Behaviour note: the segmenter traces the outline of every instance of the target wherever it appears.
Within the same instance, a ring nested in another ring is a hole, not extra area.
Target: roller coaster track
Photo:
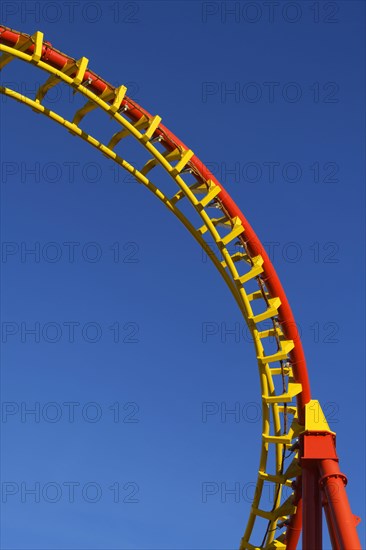
[[[1,93],[50,118],[97,149],[124,169],[156,196],[185,226],[215,265],[231,292],[251,332],[258,363],[263,414],[260,459],[256,489],[247,526],[240,545],[240,550],[296,548],[304,520],[303,550],[315,550],[319,534],[307,533],[314,519],[306,501],[313,486],[310,482],[315,470],[307,467],[309,457],[306,436],[319,435],[330,438],[330,456],[321,473],[321,492],[333,549],[361,549],[355,526],[357,522],[351,512],[344,489],[346,479],[338,468],[334,445],[334,435],[323,418],[316,424],[310,418],[315,406],[321,412],[318,402],[311,399],[310,388],[303,349],[289,304],[275,270],[257,236],[242,213],[223,187],[188,147],[184,144],[161,123],[161,118],[150,114],[127,96],[125,86],[114,87],[88,68],[88,58],[76,60],[58,51],[37,32],[32,36],[0,26],[0,71],[16,58],[49,73],[48,78],[38,89],[33,99],[1,85]],[[68,120],[45,106],[43,101],[48,91],[62,82],[86,99],[85,104]],[[82,129],[83,118],[97,108],[118,123],[120,129],[104,143]],[[148,160],[137,168],[114,151],[121,141],[131,138],[140,144],[148,154]],[[170,176],[171,191],[167,196],[150,177],[159,166]],[[269,509],[264,506],[263,489],[265,482],[272,485],[273,504]],[[259,517],[266,522],[266,527],[259,540],[253,541],[253,528]],[[337,508],[328,485],[329,480],[337,484],[342,509]],[[287,498],[283,498],[284,488],[292,494]],[[318,458],[310,455],[310,461]]]

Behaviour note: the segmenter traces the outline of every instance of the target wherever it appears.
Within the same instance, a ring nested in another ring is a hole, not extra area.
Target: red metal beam
[[[347,483],[347,479],[345,475],[341,473],[337,460],[331,459],[326,459],[319,462],[319,468],[320,478],[319,482],[327,501],[329,512],[327,516],[327,521],[331,520],[331,525],[328,524],[329,531],[335,536],[338,546],[342,550],[362,550],[356,527],[359,519],[352,513],[346,493],[345,488]]]

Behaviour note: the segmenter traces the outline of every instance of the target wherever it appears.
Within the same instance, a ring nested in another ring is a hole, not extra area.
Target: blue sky
[[[259,385],[254,352],[231,295],[189,234],[149,193],[80,140],[22,106],[1,97],[2,215],[2,521],[1,548],[9,550],[92,550],[235,549],[244,530],[258,465],[260,436]],[[127,84],[131,96],[163,121],[214,171],[249,219],[273,259],[302,333],[314,398],[320,400],[335,432],[342,470],[349,476],[348,492],[354,513],[364,517],[365,428],[364,329],[364,62],[365,8],[363,2],[198,2],[3,2],[2,23],[30,34],[40,29],[55,47],[74,57],[88,56],[91,68],[114,84]],[[46,79],[44,75],[14,61],[3,74],[3,81],[25,92]],[[72,114],[82,103],[61,86],[49,95],[48,104],[63,114]],[[112,135],[114,124],[96,113],[84,121],[87,128],[103,138]],[[139,162],[142,152],[126,145],[126,159]],[[358,528],[364,545],[364,522]],[[240,415],[225,414],[234,408]]]

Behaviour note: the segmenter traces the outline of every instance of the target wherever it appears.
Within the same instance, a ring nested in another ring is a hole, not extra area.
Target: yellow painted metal
[[[331,431],[330,429],[324,413],[318,400],[310,400],[305,406],[305,426],[304,431],[327,432],[331,433],[335,435],[335,432]]]
[[[160,200],[187,228],[217,268],[232,293],[251,332],[258,362],[262,397],[262,436],[259,473],[250,516],[241,544],[240,549],[283,548],[284,533],[276,533],[277,519],[286,517],[294,511],[290,496],[283,504],[281,498],[282,487],[290,487],[291,479],[300,473],[295,458],[284,473],[283,449],[290,449],[294,440],[304,428],[298,425],[296,411],[293,401],[302,388],[292,380],[292,369],[286,366],[288,355],[294,345],[293,341],[283,339],[282,332],[275,320],[280,302],[278,297],[270,297],[261,283],[257,291],[248,292],[245,286],[249,281],[260,278],[263,261],[261,256],[250,258],[246,251],[229,252],[227,246],[242,235],[245,230],[239,218],[232,219],[225,214],[220,221],[212,215],[211,203],[216,200],[221,188],[209,180],[188,184],[185,180],[185,170],[194,153],[189,149],[183,150],[179,147],[172,151],[161,152],[155,145],[152,139],[162,120],[157,116],[149,120],[145,116],[135,123],[131,123],[119,108],[127,90],[123,85],[116,89],[111,86],[99,97],[82,84],[88,62],[85,57],[75,63],[77,73],[74,79],[69,65],[62,70],[55,69],[39,58],[44,36],[37,32],[32,38],[25,35],[19,47],[0,46],[3,55],[0,59],[0,67],[5,66],[9,58],[17,58],[37,66],[51,74],[47,82],[39,88],[36,98],[31,99],[5,87],[0,88],[1,93],[18,101],[47,116],[100,151],[131,174]],[[74,114],[73,120],[69,121],[41,104],[47,90],[59,82],[64,82],[86,98],[86,104]],[[80,128],[77,124],[94,108],[99,108],[121,125],[121,130],[114,134],[107,145],[102,143]],[[114,151],[116,144],[125,136],[132,136],[150,153],[150,159],[140,169],[128,162]],[[163,167],[176,185],[175,192],[170,199],[146,176],[157,165]],[[258,516],[267,519],[269,523],[264,545],[256,546],[250,540],[255,521]],[[200,217],[203,224],[198,230],[179,208],[180,201],[184,198],[188,200],[192,208]],[[260,505],[264,482],[274,484],[274,500],[271,510],[263,510]],[[275,338],[278,348],[276,353],[266,356],[262,340],[270,337]],[[275,375],[286,381],[287,390],[277,395],[274,380]],[[21,45],[30,38],[35,45],[33,56],[21,51]],[[269,448],[274,448],[276,466],[274,471],[267,471]],[[252,309],[252,301],[262,300],[265,308],[263,313],[255,315]],[[249,265],[249,271],[244,275],[239,274],[237,267],[242,261]],[[267,320],[274,324],[271,329],[260,329],[257,325]],[[292,423],[285,429],[288,414],[293,416]],[[211,244],[204,239],[204,235],[210,235]],[[273,368],[273,362],[280,365]]]
[[[172,171],[173,174],[176,175],[180,173],[187,164],[194,154],[192,150],[187,150],[182,153],[181,158],[175,166]]]
[[[200,207],[204,208],[205,207],[218,195],[220,191],[220,187],[210,180],[207,181],[208,187],[208,191],[205,196],[199,202]]]
[[[302,387],[301,384],[295,382],[290,379],[288,384],[288,388],[286,392],[282,394],[278,395],[270,396],[262,396],[262,399],[267,403],[291,403],[294,399],[301,391]]]
[[[115,114],[118,110],[127,91],[127,90],[126,86],[122,85],[115,90],[115,97],[113,102],[110,108],[110,112],[111,114]]]
[[[74,86],[78,86],[83,82],[85,73],[88,65],[88,60],[86,57],[82,57],[77,63],[77,73],[75,77],[74,78]]]
[[[252,266],[249,272],[245,274],[240,276],[237,280],[241,285],[256,277],[262,273],[263,271],[262,264],[263,266],[263,260],[262,256],[259,255],[252,258]],[[255,318],[255,316],[253,316],[253,318],[254,322],[258,322]],[[262,298],[264,296],[260,295],[262,296],[257,295],[258,298]],[[261,293],[261,291],[257,292]]]
[[[152,119],[149,123],[149,125],[146,131],[141,138],[142,142],[145,143],[150,140],[153,136],[154,133],[158,127],[162,119],[158,116],[156,116],[152,118]]]

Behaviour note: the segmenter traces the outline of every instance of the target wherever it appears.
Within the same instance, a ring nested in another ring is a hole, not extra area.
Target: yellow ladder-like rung
[[[153,135],[159,126],[162,120],[160,116],[157,115],[150,119],[149,124],[144,134],[142,134],[140,140],[144,143],[148,142],[153,136]]]
[[[0,71],[11,61],[14,59],[14,56],[8,53],[3,53],[0,57]]]
[[[263,365],[268,364],[266,363],[276,362],[281,360],[285,360],[290,352],[294,347],[294,343],[293,340],[282,340],[281,343],[281,349],[279,350],[274,354],[266,356],[261,357],[257,357],[258,361]]]
[[[114,90],[114,99],[112,104],[109,109],[110,114],[115,114],[120,108],[123,100],[127,91],[127,87],[123,85],[120,86]]]
[[[295,418],[297,418],[297,407],[295,406],[288,406],[287,404],[286,409],[284,405],[280,405],[278,406],[278,410],[280,413],[284,413],[286,410],[287,415],[291,415]],[[276,369],[270,369],[271,371],[271,372]]]
[[[77,125],[85,116],[87,114],[96,108],[97,108],[97,104],[90,100],[89,101],[85,103],[85,105],[78,110],[75,114],[73,119],[72,122]]]
[[[291,494],[280,506],[272,511],[266,511],[256,508],[252,507],[252,512],[256,515],[270,521],[274,521],[282,518],[286,518],[294,512],[296,507],[293,503],[293,497]],[[277,548],[281,548],[281,546],[277,546]]]
[[[222,189],[211,180],[208,180],[208,191],[205,197],[204,197],[199,201],[199,205],[202,208],[206,207],[220,192],[221,190]]]
[[[85,57],[82,57],[81,59],[76,62],[77,70],[75,77],[73,79],[73,83],[75,86],[79,86],[84,80],[85,73],[88,65],[89,60]]]
[[[286,550],[287,547],[285,543],[285,539],[283,537],[281,542],[281,540],[282,534],[279,538],[272,541],[269,546],[266,546],[266,550]]]
[[[299,459],[300,458],[296,457],[291,462],[286,470],[283,475],[285,479],[290,480],[296,477],[301,474],[302,470],[302,469],[299,463]]]
[[[279,475],[281,474],[276,475],[270,474],[264,471],[259,470],[258,474],[259,478],[265,481],[267,481],[279,484],[285,484],[287,480],[286,479],[284,475]]]
[[[91,100],[89,100],[76,112],[73,119],[73,123],[78,125],[83,118],[90,112],[98,107],[97,103]],[[115,92],[107,89],[98,97],[107,102],[112,100],[115,96]]]
[[[290,380],[288,385],[288,389],[285,393],[277,395],[266,396],[262,396],[262,399],[267,403],[289,403],[302,391],[302,387],[301,383],[297,383],[292,380]]]
[[[273,540],[268,547],[267,550],[286,550],[287,546],[285,542],[285,534],[283,534],[277,539]]]
[[[206,194],[207,192],[207,186],[202,182],[197,182],[191,186],[190,187],[191,190],[194,195],[199,195]],[[200,202],[197,204],[200,204],[201,200]]]
[[[268,435],[264,434],[263,433],[262,438],[265,443],[272,444],[277,444],[275,445],[282,444],[288,446],[292,446],[292,438],[290,434],[286,434],[278,436]]]
[[[130,131],[127,129],[122,129],[114,134],[108,144],[108,148],[113,150],[116,145],[124,138],[130,135]],[[134,125],[134,128],[138,130],[143,129],[147,127],[149,123],[149,121],[146,116],[142,116]]]
[[[229,234],[228,234],[220,239],[221,245],[225,246],[231,242],[237,237],[244,232],[244,228],[239,217],[234,217],[232,221],[233,221],[233,224],[232,229]]]
[[[155,157],[149,160],[148,160],[144,166],[140,171],[144,176],[156,166],[160,163],[159,162]],[[180,149],[175,149],[171,151],[168,150],[163,153],[163,157],[170,162],[179,158],[180,158],[181,154],[179,150]],[[176,195],[171,199],[171,203],[172,202],[174,198]],[[124,132],[126,131],[121,131]]]
[[[236,263],[242,260],[248,262],[249,258],[247,254],[243,252],[235,252],[234,254],[230,255],[231,258],[234,263]],[[226,260],[223,260],[219,263],[225,268],[227,267],[227,263]]]
[[[263,299],[263,292],[260,290],[259,290],[247,295],[249,301],[251,301],[259,299]],[[268,299],[269,297],[269,293],[265,291],[265,295]]]
[[[236,280],[238,282],[242,285],[243,284],[254,278],[263,272],[263,268],[262,266],[264,261],[261,255],[259,255],[252,258],[252,260],[253,264],[251,268],[247,273],[243,275],[238,277]]]
[[[276,517],[274,513],[274,510],[273,512],[261,510],[262,509],[252,507],[251,512],[257,516],[261,517],[270,521],[272,520],[272,521],[276,519]]]
[[[215,227],[219,226],[224,227],[231,227],[231,221],[225,216],[224,216],[220,218],[211,218],[211,221]]]
[[[283,374],[287,376],[291,376],[292,378],[293,371],[292,373],[292,369],[293,368],[284,366],[283,368],[279,367],[277,367],[271,368],[271,374],[274,375],[281,375]]]
[[[172,175],[175,176],[180,174],[190,160],[194,155],[193,151],[189,149],[185,150],[181,156],[181,157],[177,164],[173,167],[172,168]]]
[[[293,497],[291,494],[279,507],[274,510],[275,515],[276,519],[283,517],[287,517],[294,513],[296,507],[293,503]]]
[[[270,328],[270,329],[258,332],[258,335],[260,339],[262,339],[270,337],[274,337],[278,336],[279,338],[283,337],[283,333],[280,327],[275,327],[277,328]]]
[[[249,318],[257,324],[263,321],[271,318],[277,316],[278,312],[278,308],[280,307],[281,303],[281,301],[279,297],[275,297],[273,298],[269,298],[268,301],[268,307],[263,313],[251,316]]]
[[[55,75],[51,75],[38,89],[36,95],[36,101],[41,102],[44,97],[49,90],[61,82],[61,76]],[[72,61],[66,64],[63,68],[59,70],[59,73],[64,75],[69,76],[76,71],[77,72],[83,63],[87,65],[88,61],[86,58],[82,58],[77,61]]]

